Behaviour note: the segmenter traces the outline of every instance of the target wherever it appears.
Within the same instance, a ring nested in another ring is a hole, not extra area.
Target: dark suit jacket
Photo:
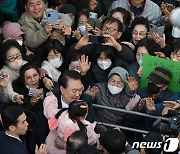
[[[11,137],[8,136],[4,133],[6,132],[0,132],[0,153],[3,154],[29,154],[26,148],[23,144],[23,143],[18,140],[18,139]]]

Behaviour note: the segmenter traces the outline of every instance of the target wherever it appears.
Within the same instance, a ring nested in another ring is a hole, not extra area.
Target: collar
[[[14,138],[20,141],[21,142],[23,142],[19,139],[21,138],[16,137],[11,135],[6,132],[5,133],[6,135],[10,137]]]
[[[139,15],[145,10],[146,2],[148,1],[145,0],[143,4],[138,8],[136,6],[132,5],[130,0],[128,0],[128,4],[130,9],[135,15]],[[138,10],[138,13],[137,12]],[[137,14],[136,14],[136,13],[137,13]]]
[[[62,96],[61,94],[61,98],[62,108],[68,108],[70,106],[68,104],[63,101]]]

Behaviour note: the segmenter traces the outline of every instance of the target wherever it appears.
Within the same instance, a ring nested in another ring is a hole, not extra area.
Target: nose
[[[35,78],[33,77],[32,76],[31,81],[35,81]]]
[[[27,121],[26,120],[25,125],[27,127],[29,125]]]
[[[76,97],[79,97],[80,96],[80,92],[78,91],[75,93]]]

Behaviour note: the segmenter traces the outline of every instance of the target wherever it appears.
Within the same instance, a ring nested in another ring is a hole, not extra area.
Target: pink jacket
[[[44,100],[43,104],[44,110],[44,114],[47,119],[49,119],[54,118],[57,113],[60,109],[58,109],[58,101],[55,95],[51,95],[47,96]]]
[[[65,111],[59,116],[58,121],[58,126],[57,131],[58,135],[62,138],[64,138],[67,131],[74,131],[79,130],[79,127],[77,123],[78,122],[74,122],[69,118],[68,111]],[[88,141],[89,144],[95,144],[98,138],[98,135],[94,132],[94,128],[96,124],[97,123],[91,123],[88,121],[84,119],[85,120],[81,120],[81,122],[86,125],[87,125],[86,128],[87,129]]]

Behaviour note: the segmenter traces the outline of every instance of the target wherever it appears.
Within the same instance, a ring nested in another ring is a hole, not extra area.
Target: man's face
[[[115,21],[114,23],[104,23],[102,27],[102,35],[107,34],[112,35],[110,36],[114,37],[115,40],[119,39],[122,33],[123,32],[119,32],[118,29],[118,25]]]
[[[26,116],[24,112],[23,114],[18,117],[17,121],[18,121],[17,125],[14,129],[14,133],[18,136],[20,135],[24,135],[28,129],[28,124],[26,120]]]
[[[72,101],[79,100],[81,95],[84,88],[83,85],[80,80],[75,80],[70,78],[68,79],[67,88],[61,87],[63,86],[60,86],[60,90],[62,94],[62,98],[65,103],[71,103]]]
[[[45,7],[44,6],[44,1],[42,0],[28,0],[27,4],[25,6],[27,12],[33,19],[38,20],[42,18]]]

